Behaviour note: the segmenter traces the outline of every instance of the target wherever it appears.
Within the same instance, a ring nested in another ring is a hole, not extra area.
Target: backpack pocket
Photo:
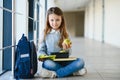
[[[19,66],[18,64],[18,69],[19,71],[18,72],[22,75],[26,75],[30,74],[30,61],[28,60],[26,61],[20,61]]]
[[[31,75],[31,71],[30,73],[31,70],[30,63],[30,58],[25,59],[27,58],[24,59],[23,57],[20,61],[19,59],[19,62],[17,66],[17,76],[20,78],[29,78],[29,75]]]

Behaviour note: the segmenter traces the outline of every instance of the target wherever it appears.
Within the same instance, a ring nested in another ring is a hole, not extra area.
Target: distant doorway
[[[85,15],[84,11],[80,11],[76,12],[64,12],[66,22],[67,28],[71,36],[76,37],[84,37],[84,15]]]

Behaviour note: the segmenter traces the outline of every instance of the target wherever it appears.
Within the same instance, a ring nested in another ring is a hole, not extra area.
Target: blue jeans
[[[78,58],[76,59],[78,60],[70,61],[63,61],[59,62],[55,61],[57,62],[47,59],[49,60],[45,60],[42,65],[43,68],[50,70],[55,71],[57,75],[57,77],[62,77],[67,76],[83,68],[84,66],[84,61],[82,59]]]

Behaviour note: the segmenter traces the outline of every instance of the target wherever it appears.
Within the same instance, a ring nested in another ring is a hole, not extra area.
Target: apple
[[[63,43],[68,44],[70,45],[71,43],[70,39],[65,39],[63,42]]]

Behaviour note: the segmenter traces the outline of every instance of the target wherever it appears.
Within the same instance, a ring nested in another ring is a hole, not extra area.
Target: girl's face
[[[62,21],[62,17],[58,15],[54,14],[50,14],[49,17],[49,23],[51,27],[55,30],[59,29],[60,26]]]

